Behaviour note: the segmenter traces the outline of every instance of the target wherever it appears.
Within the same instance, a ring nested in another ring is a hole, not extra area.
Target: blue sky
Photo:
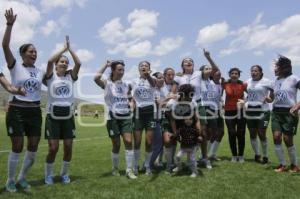
[[[137,63],[142,60],[149,60],[152,64],[152,71],[160,71],[166,67],[171,66],[180,72],[180,63],[183,57],[192,57],[195,61],[196,68],[206,63],[201,50],[204,47],[208,49],[226,77],[230,67],[237,66],[243,71],[241,79],[245,80],[249,78],[249,69],[251,65],[258,64],[263,66],[266,77],[273,79],[272,64],[278,53],[284,54],[292,59],[295,74],[300,75],[300,11],[299,2],[295,0],[277,1],[266,0],[262,1],[254,0],[250,1],[228,0],[224,1],[216,0],[203,0],[177,1],[165,0],[161,1],[155,0],[100,0],[20,0],[16,1],[10,0],[1,0],[0,7],[0,12],[4,14],[4,10],[11,7],[17,12],[18,16],[12,39],[12,47],[17,55],[18,46],[25,42],[34,43],[38,51],[38,58],[36,66],[45,67],[48,57],[63,44],[65,34],[70,35],[71,45],[78,53],[83,63],[77,93],[81,98],[88,98],[93,101],[102,101],[102,91],[93,84],[92,76],[107,59],[124,59],[126,64],[126,74],[125,78],[129,80],[137,76]],[[3,36],[5,19],[1,14],[0,23],[0,32]],[[1,66],[6,66],[1,52],[0,59]]]

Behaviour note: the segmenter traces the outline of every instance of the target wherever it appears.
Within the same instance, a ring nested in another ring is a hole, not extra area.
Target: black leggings
[[[242,156],[244,155],[245,143],[245,136],[246,124],[246,120],[243,115],[243,111],[241,109],[240,112],[241,114],[238,115],[238,111],[225,111],[225,120],[228,132],[229,140],[232,156]],[[238,142],[238,150],[237,148],[236,139]]]

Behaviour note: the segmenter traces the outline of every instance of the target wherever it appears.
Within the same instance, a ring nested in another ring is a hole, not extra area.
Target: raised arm
[[[205,57],[208,61],[212,67],[212,71],[220,70],[219,69],[218,67],[213,60],[210,55],[210,52],[205,50],[206,49],[203,49],[203,53]]]
[[[67,36],[66,35],[66,40],[68,48],[69,51],[75,64],[72,70],[72,73],[71,74],[73,79],[77,79],[78,78],[78,74],[80,69],[81,63],[78,56],[76,54],[71,48],[70,45],[69,37]]]
[[[57,52],[49,58],[47,65],[46,74],[46,78],[50,78],[53,73],[53,71],[54,63],[59,59],[62,54],[68,50],[68,44],[69,46],[67,39],[66,42],[64,46],[61,50]]]
[[[96,74],[94,78],[95,83],[103,89],[105,89],[106,84],[106,80],[102,80],[101,78],[103,74],[108,67],[110,67],[111,63],[111,61],[107,60],[107,61],[100,69]]]
[[[2,45],[4,53],[8,68],[12,68],[14,63],[15,63],[15,57],[14,57],[10,48],[10,41],[12,29],[14,23],[16,19],[17,15],[14,15],[12,8],[9,8],[11,9],[5,11],[6,25],[6,27],[2,43]]]

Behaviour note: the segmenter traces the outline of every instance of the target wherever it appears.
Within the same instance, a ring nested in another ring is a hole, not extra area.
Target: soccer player
[[[120,136],[122,136],[125,148],[126,170],[126,176],[130,179],[135,179],[137,178],[132,169],[132,164],[134,155],[132,148],[132,133],[133,127],[131,109],[133,109],[133,106],[131,94],[131,86],[126,82],[122,80],[124,74],[124,70],[125,64],[122,60],[116,61],[107,61],[105,65],[99,70],[94,79],[95,83],[104,90],[104,96],[105,102],[108,107],[109,111],[107,118],[107,123],[106,125],[108,134],[112,142],[112,174],[115,176],[121,176],[118,169],[119,165],[119,155],[120,147],[121,143]],[[110,77],[106,79],[102,77],[103,74],[107,68],[111,69]]]
[[[16,183],[19,184],[22,189],[27,190],[31,188],[26,179],[26,175],[33,164],[35,159],[41,134],[42,117],[40,108],[41,90],[42,80],[45,73],[39,68],[34,65],[37,57],[37,51],[33,44],[28,43],[23,45],[19,48],[19,52],[22,59],[22,63],[16,63],[16,60],[10,48],[10,41],[12,29],[17,17],[11,9],[5,11],[6,27],[2,43],[4,53],[8,68],[10,72],[12,84],[16,87],[24,87],[26,94],[25,96],[18,94],[13,95],[9,102],[9,106],[6,118],[7,133],[11,140],[12,146],[12,150],[9,154],[8,159],[8,178],[6,184],[6,190],[9,192],[17,192]],[[24,142],[24,136],[27,136],[27,148],[21,170],[16,181],[15,180],[15,175],[21,151],[22,153]]]
[[[263,71],[262,67],[258,65],[251,66],[251,78],[246,81],[247,88],[246,93],[247,91],[246,106],[246,114],[247,126],[249,130],[250,134],[250,140],[252,148],[255,154],[254,160],[259,163],[263,163],[264,164],[268,163],[268,146],[266,134],[266,130],[267,130],[270,118],[270,108],[268,103],[271,103],[273,100],[273,83],[268,79],[263,77]],[[263,156],[261,161],[261,158],[257,137],[258,136],[261,142],[262,152]]]
[[[151,71],[150,68],[150,63],[147,61],[141,61],[138,66],[140,77],[132,81],[132,89],[133,97],[135,104],[134,132],[134,172],[137,176],[139,165],[140,153],[140,149],[143,129],[146,133],[145,153],[145,157],[144,166],[146,170],[146,176],[151,174],[150,162],[152,154],[152,147],[153,131],[156,127],[156,123],[154,119],[157,108],[155,102],[155,95],[156,79],[150,76]]]
[[[55,159],[59,148],[59,140],[62,139],[64,150],[60,174],[62,183],[67,184],[71,182],[68,172],[72,156],[73,139],[75,138],[75,125],[73,113],[74,113],[74,93],[73,84],[78,78],[78,73],[80,69],[81,63],[78,57],[70,46],[69,38],[67,35],[65,44],[63,48],[52,56],[48,61],[46,74],[44,79],[44,83],[48,88],[48,98],[46,108],[45,133],[45,137],[48,141],[48,153],[46,157],[45,168],[45,184],[51,185],[55,182],[53,181],[54,173],[53,168]],[[73,68],[68,70],[69,66],[69,59],[64,55],[65,51],[70,53],[75,64]],[[55,72],[53,70],[55,64]]]
[[[271,117],[272,123],[273,138],[275,146],[275,152],[280,164],[275,170],[277,172],[282,172],[286,171],[286,163],[283,149],[281,144],[283,139],[286,146],[287,147],[291,165],[290,166],[290,172],[299,172],[296,150],[293,140],[294,136],[296,135],[298,122],[298,116],[293,113],[297,110],[297,90],[300,89],[300,78],[292,74],[292,67],[291,60],[286,57],[280,55],[278,59],[275,63],[275,76],[277,76],[274,87],[274,96],[273,109]]]
[[[12,94],[19,95],[23,95],[23,97],[26,93],[24,89],[25,88],[20,87],[16,87],[12,85],[11,84],[5,77],[1,70],[0,71],[0,83],[4,89]]]
[[[197,104],[192,100],[192,96],[194,91],[194,87],[189,84],[184,84],[179,87],[178,92],[180,96],[177,102],[173,100],[169,103],[171,107],[172,112],[171,117],[171,121],[172,131],[176,133],[172,137],[177,138],[180,142],[180,148],[176,156],[176,165],[177,167],[172,170],[176,173],[182,170],[181,159],[184,154],[187,154],[187,158],[189,162],[190,170],[191,168],[192,173],[190,177],[195,177],[198,175],[197,166],[196,155],[198,144],[202,139],[200,126],[200,122],[196,112],[197,110]]]

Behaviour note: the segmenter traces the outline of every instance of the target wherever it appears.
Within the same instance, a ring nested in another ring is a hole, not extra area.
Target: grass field
[[[120,168],[122,172],[122,177],[115,177],[111,176],[111,160],[110,156],[111,144],[104,127],[83,127],[77,124],[77,137],[74,146],[73,160],[72,161],[70,175],[72,182],[67,185],[61,185],[58,175],[55,179],[56,183],[52,186],[45,186],[43,182],[44,170],[44,162],[47,151],[47,142],[43,139],[41,141],[36,161],[29,173],[28,180],[32,186],[31,190],[27,193],[20,191],[16,193],[7,193],[1,187],[0,195],[0,199],[9,198],[119,198],[210,198],[300,198],[300,174],[282,173],[278,174],[273,171],[273,167],[277,165],[277,161],[274,155],[273,143],[271,141],[271,132],[268,130],[269,144],[269,151],[271,163],[264,166],[253,162],[253,154],[249,140],[249,135],[247,132],[247,138],[245,154],[246,162],[243,164],[230,162],[230,153],[226,134],[220,146],[218,155],[223,159],[213,164],[214,168],[210,171],[200,167],[200,174],[197,178],[193,179],[186,174],[178,176],[170,176],[166,175],[162,172],[151,176],[139,175],[137,180],[128,180],[124,175],[124,151],[122,146]],[[10,149],[10,142],[6,134],[5,119],[3,111],[0,116],[0,184],[3,188],[6,180],[6,165],[8,153]],[[61,149],[56,160],[55,173],[59,173],[62,156]],[[100,122],[100,119],[84,118],[84,121],[92,123]],[[300,142],[298,136],[295,139],[298,149],[298,157],[300,153]],[[22,160],[21,158],[18,170],[19,170]]]

